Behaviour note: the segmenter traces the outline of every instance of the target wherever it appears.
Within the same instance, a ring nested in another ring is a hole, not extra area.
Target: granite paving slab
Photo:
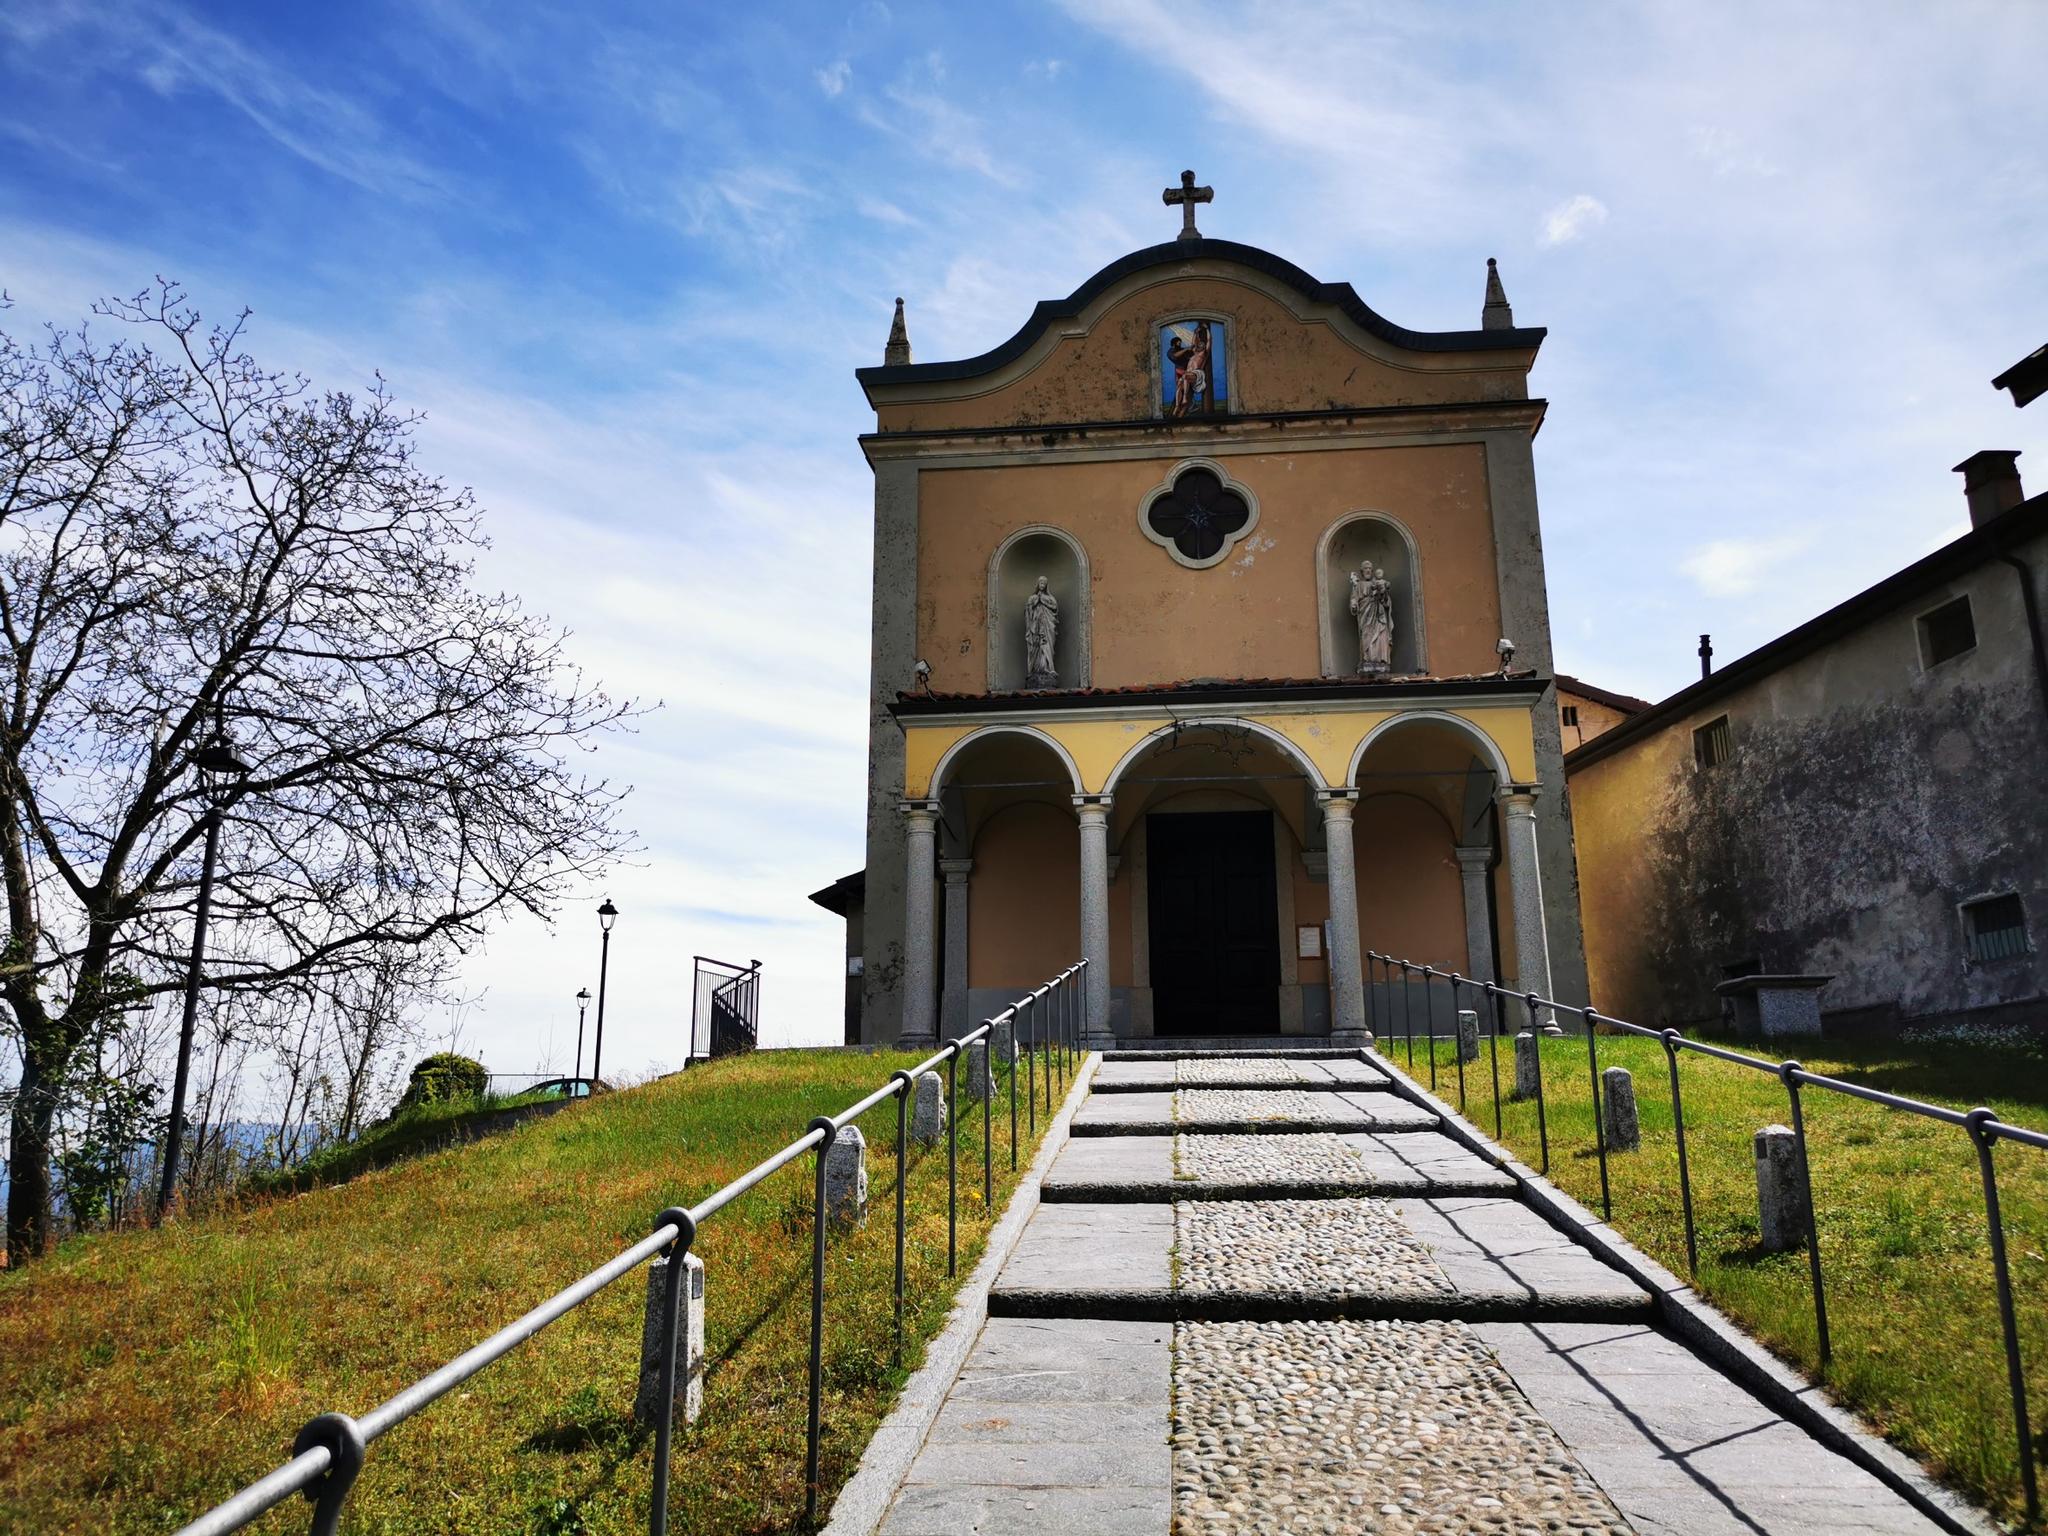
[[[1079,1136],[1160,1134],[1175,1128],[1248,1134],[1285,1133],[1304,1129],[1381,1131],[1437,1129],[1437,1115],[1390,1093],[1283,1089],[1182,1088],[1174,1091],[1126,1092],[1091,1096],[1076,1113],[1072,1133]]]
[[[1171,1454],[1167,1441],[1171,1330],[1168,1325],[1094,1320],[990,1318],[878,1530],[878,1536],[1048,1536],[1082,1531],[1107,1536],[1165,1536],[1171,1516]]]
[[[1871,1475],[1825,1447],[1680,1344],[1646,1326],[1608,1323],[1484,1323],[1473,1325],[1527,1398],[1642,1536],[1798,1536],[1809,1532],[1923,1536],[1942,1529]]]
[[[1291,1135],[1189,1134],[1076,1137],[1060,1152],[1042,1185],[1042,1200],[1055,1203],[1151,1203],[1193,1199],[1319,1198],[1380,1194],[1423,1196],[1505,1194],[1514,1190],[1512,1178],[1438,1132],[1350,1133],[1304,1132]]]
[[[1175,1325],[1173,1379],[1174,1531],[1233,1535],[1282,1532],[1469,1533],[1514,1536],[1530,1531],[1597,1532],[1633,1536],[1624,1517],[1521,1392],[1469,1325],[1459,1322],[1186,1322]]]

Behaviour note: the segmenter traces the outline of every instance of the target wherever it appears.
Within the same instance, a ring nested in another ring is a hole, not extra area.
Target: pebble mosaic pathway
[[[1177,1126],[1197,1130],[1206,1125],[1237,1126],[1256,1123],[1356,1126],[1362,1112],[1337,1094],[1280,1089],[1182,1089],[1175,1094],[1174,1121]],[[1395,1103],[1389,1113],[1396,1116],[1409,1106]]]
[[[1184,1202],[1175,1207],[1176,1290],[1189,1295],[1253,1294],[1310,1299],[1354,1296],[1436,1298],[1453,1296],[1456,1290],[1424,1244],[1386,1201],[1374,1200],[1283,1200]]]
[[[1284,1087],[1294,1086],[1308,1080],[1308,1076],[1294,1063],[1277,1059],[1256,1059],[1236,1061],[1183,1059],[1175,1062],[1175,1082],[1181,1086],[1257,1084]]]
[[[1182,1323],[1174,1329],[1173,1536],[1374,1533],[1508,1536],[1561,1531],[1631,1536],[1631,1527],[1467,1325],[1456,1322]]]
[[[1354,1180],[1361,1176],[1365,1165],[1357,1153],[1338,1136],[1320,1132],[1278,1137],[1253,1134],[1178,1135],[1175,1139],[1175,1174],[1181,1180],[1250,1182],[1317,1187]]]

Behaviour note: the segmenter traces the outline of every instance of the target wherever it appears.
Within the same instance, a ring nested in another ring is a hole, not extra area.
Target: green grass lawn
[[[360,1414],[646,1234],[661,1207],[695,1203],[794,1139],[814,1116],[843,1110],[912,1057],[804,1051],[755,1053],[574,1106],[500,1136],[366,1174],[350,1182],[145,1231],[73,1239],[45,1262],[0,1276],[0,1531],[167,1532],[282,1460],[301,1422],[329,1408]],[[631,1425],[645,1283],[638,1270],[373,1445],[343,1529],[378,1533],[624,1533],[646,1529],[652,1438]],[[805,1157],[707,1222],[694,1249],[706,1262],[708,1371],[703,1418],[677,1440],[670,1529],[733,1536],[803,1530],[811,1163]],[[895,1108],[888,1102],[865,1116],[872,1209],[867,1227],[829,1250],[823,1511],[947,1314],[945,1145],[913,1156],[909,1173],[907,1360],[891,1364]],[[992,1219],[981,1198],[981,1119],[960,1124],[960,1277],[978,1260]],[[995,1214],[1012,1192],[1006,1100],[996,1125]],[[261,1531],[303,1530],[307,1506],[295,1500],[259,1522]],[[1020,1116],[1018,1166],[1027,1166],[1035,1146]]]
[[[1698,1289],[1752,1334],[1817,1380],[1944,1479],[2011,1520],[2021,1514],[2019,1473],[1976,1153],[1964,1130],[1811,1087],[1802,1090],[1833,1351],[1833,1364],[1821,1378],[1807,1254],[1760,1254],[1751,1135],[1766,1124],[1790,1122],[1786,1090],[1775,1077],[1682,1051],[1680,1072],[1699,1251]],[[2003,1119],[2036,1128],[2048,1127],[2048,1059],[2037,1049],[1826,1040],[1798,1053],[1806,1069],[1951,1107],[1989,1106]],[[1597,1039],[1599,1064],[1631,1069],[1642,1123],[1642,1150],[1608,1158],[1614,1223],[1630,1239],[1682,1277],[1687,1267],[1667,1058],[1660,1042],[1604,1034]],[[2039,1463],[2048,1408],[2048,1152],[2003,1143],[1995,1154]],[[1601,1203],[1586,1039],[1577,1035],[1542,1042],[1551,1178],[1597,1214]],[[1487,1041],[1464,1071],[1467,1117],[1491,1136],[1496,1106]],[[1540,1163],[1536,1105],[1509,1100],[1500,1106],[1505,1141],[1530,1166]],[[1454,1105],[1460,1101],[1454,1046],[1437,1042],[1436,1091]],[[1499,1039],[1502,1093],[1513,1092],[1512,1041]],[[1420,1041],[1410,1071],[1426,1087],[1431,1080],[1427,1041]],[[1380,1045],[1395,1065],[1408,1068],[1407,1043],[1397,1034]]]

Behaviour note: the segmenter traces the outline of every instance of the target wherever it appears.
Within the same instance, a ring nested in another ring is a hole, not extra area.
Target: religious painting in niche
[[[1184,559],[1197,564],[1214,560],[1249,522],[1252,511],[1243,497],[1225,486],[1217,474],[1207,468],[1191,467],[1175,478],[1171,488],[1156,496],[1146,510],[1146,523],[1157,540],[1171,543]]]
[[[1191,319],[1168,322],[1159,328],[1161,403],[1165,416],[1173,418],[1224,414],[1228,398],[1226,327],[1222,321]]]

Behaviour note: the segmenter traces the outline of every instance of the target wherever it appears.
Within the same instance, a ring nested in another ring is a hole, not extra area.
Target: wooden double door
[[[1271,811],[1155,814],[1146,818],[1149,957],[1155,1033],[1162,1036],[1278,1033],[1280,960],[1276,891],[1276,856]]]

